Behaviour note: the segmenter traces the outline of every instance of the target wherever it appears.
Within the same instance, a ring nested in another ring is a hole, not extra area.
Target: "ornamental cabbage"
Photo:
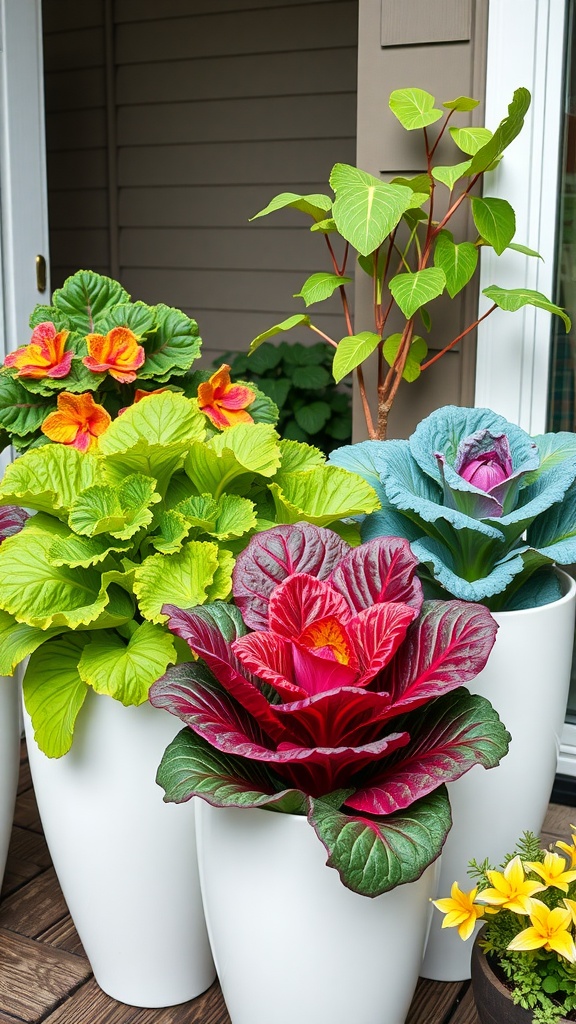
[[[439,854],[452,821],[445,783],[455,781],[477,763],[493,768],[507,751],[509,736],[487,699],[469,693],[461,684],[474,678],[485,664],[495,639],[496,624],[486,608],[457,601],[423,601],[416,560],[404,539],[383,538],[352,548],[329,530],[301,523],[279,526],[254,537],[238,558],[233,575],[234,605],[217,601],[189,611],[165,604],[169,629],[187,643],[199,660],[172,667],[150,689],[150,702],[182,719],[188,725],[167,748],[157,776],[167,801],[182,802],[198,795],[214,806],[256,807],[307,816],[346,887],[372,897],[418,877]]]

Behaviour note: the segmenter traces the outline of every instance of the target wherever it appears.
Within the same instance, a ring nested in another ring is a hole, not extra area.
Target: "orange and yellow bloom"
[[[230,383],[230,365],[224,364],[206,381],[198,386],[198,401],[200,410],[207,415],[213,424],[220,429],[240,423],[254,423],[252,416],[246,410],[254,402],[256,395],[252,389],[244,385]]]
[[[543,863],[537,862],[525,862],[525,868],[529,869],[540,876],[546,886],[553,886],[567,893],[569,884],[576,879],[576,870],[566,870],[566,861],[561,855],[551,852],[546,852]]]
[[[511,950],[522,951],[541,948],[558,953],[572,963],[576,963],[576,946],[573,938],[569,931],[572,921],[571,909],[559,907],[551,909],[537,899],[531,901],[529,912],[531,926],[516,935],[507,948]]]
[[[460,936],[464,941],[473,933],[477,920],[484,915],[485,911],[484,907],[474,902],[478,889],[474,888],[468,893],[461,891],[456,881],[451,888],[451,897],[432,901],[434,906],[446,915],[442,923],[442,928],[457,927]]]
[[[73,352],[65,349],[69,331],[57,331],[55,326],[52,322],[48,321],[37,325],[32,334],[30,344],[20,348],[6,356],[3,366],[17,369],[16,376],[40,379],[47,377],[58,379],[66,377],[70,371]]]
[[[42,425],[42,431],[50,440],[73,447],[80,451],[85,452],[96,446],[98,437],[105,431],[111,422],[111,417],[102,406],[94,402],[92,394],[88,393],[76,395],[63,391],[57,398],[57,411],[48,415]]]
[[[519,914],[526,914],[530,912],[531,897],[536,893],[544,890],[546,885],[526,879],[522,862],[519,856],[515,856],[507,865],[503,872],[489,869],[486,874],[492,886],[481,891],[479,899],[491,905],[510,910]]]
[[[86,335],[86,341],[89,355],[83,358],[84,365],[93,372],[109,372],[111,376],[121,383],[130,383],[136,379],[137,371],[143,364],[145,360],[145,350],[138,342],[138,337],[128,328],[119,326],[112,329],[106,335],[90,334]]]

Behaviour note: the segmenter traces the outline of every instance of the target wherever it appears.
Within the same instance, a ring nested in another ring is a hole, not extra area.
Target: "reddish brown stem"
[[[337,349],[338,345],[335,341],[323,332],[318,328],[311,324],[308,324],[309,329],[316,333],[320,336],[332,346]]]
[[[445,347],[425,363],[421,365],[421,372],[422,372],[431,366],[443,356],[447,352],[453,348],[458,342],[473,330],[489,315],[498,307],[495,303],[490,309],[467,328]]]

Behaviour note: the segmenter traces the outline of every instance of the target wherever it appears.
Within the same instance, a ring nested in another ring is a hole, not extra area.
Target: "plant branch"
[[[338,345],[336,342],[318,328],[311,324],[308,324],[309,329],[315,332],[325,340],[332,346],[337,349]]]
[[[378,435],[374,425],[371,412],[368,401],[364,379],[363,370],[360,364],[356,369],[358,383],[363,409],[366,424],[368,433],[371,440],[377,439]]]
[[[421,372],[422,372],[431,366],[443,355],[450,350],[463,338],[473,330],[489,315],[498,307],[495,303],[487,311],[446,346],[425,363],[421,365]]]
[[[430,153],[430,160],[432,159],[440,141],[446,129],[451,118],[455,112],[455,108],[449,111],[443,126],[438,135]]]

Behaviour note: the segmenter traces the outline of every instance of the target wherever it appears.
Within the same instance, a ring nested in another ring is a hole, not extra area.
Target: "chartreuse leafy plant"
[[[473,935],[478,919],[485,920],[479,943],[493,964],[499,967],[507,980],[513,1002],[531,1012],[533,1024],[551,1024],[576,1018],[576,837],[572,835],[572,843],[556,842],[561,853],[542,848],[536,836],[527,831],[498,870],[485,861],[471,860],[468,872],[475,885],[470,891],[461,890],[457,881],[453,884],[450,896],[436,900],[434,905],[445,915],[443,927],[456,927],[463,941]]]
[[[224,366],[220,375],[200,371],[190,375],[190,369],[200,354],[201,343],[196,322],[181,311],[162,304],[151,306],[139,301],[134,302],[118,282],[90,271],[80,270],[53,293],[52,306],[36,306],[30,319],[32,339],[7,356],[0,371],[0,424],[4,448],[10,443],[19,451],[51,441],[73,445],[81,451],[90,450],[121,410],[159,389],[182,391],[199,400],[211,422],[219,429],[232,423],[258,421],[275,422],[276,408],[257,388],[249,389],[231,383]],[[198,397],[198,386],[204,390],[203,398]]]
[[[408,440],[365,442],[339,449],[330,456],[334,463],[362,475],[377,491],[383,507],[363,521],[362,536],[367,540],[383,534],[406,536],[421,564],[420,576],[437,595],[452,595],[463,600],[482,601],[494,610],[528,607],[545,604],[561,596],[560,586],[550,567],[555,563],[564,565],[576,562],[576,434],[564,432],[532,436],[490,410],[448,406],[437,410],[421,422]]]
[[[306,816],[328,853],[328,865],[337,869],[345,886],[370,897],[417,878],[439,854],[452,821],[445,783],[454,781],[476,764],[492,768],[507,751],[509,736],[489,702],[462,687],[486,664],[497,627],[487,609],[461,602],[423,602],[421,585],[415,574],[417,561],[403,539],[384,538],[352,548],[332,531],[303,523],[277,527],[253,537],[237,560],[233,576],[234,605],[216,601],[187,612],[172,601],[163,608],[169,627],[200,659],[173,667],[151,687],[150,702],[182,719],[187,726],[167,748],[157,776],[167,801],[181,802],[198,795],[214,806],[254,807]]]
[[[181,657],[190,657],[188,648],[167,631],[164,604],[175,600],[182,609],[229,598],[235,555],[254,533],[276,522],[317,519],[348,532],[353,528],[339,523],[341,518],[366,513],[379,507],[375,491],[360,478],[326,463],[320,451],[297,442],[280,441],[272,424],[241,422],[214,435],[197,401],[167,390],[132,405],[107,427],[94,450],[83,453],[72,445],[53,444],[31,449],[7,468],[0,487],[0,504],[19,504],[36,512],[16,535],[6,537],[0,548],[0,674],[9,675],[24,658],[31,656],[24,680],[24,696],[40,748],[51,757],[64,754],[72,743],[74,724],[89,687],[131,706],[145,702],[150,685]]]
[[[259,217],[288,208],[298,210],[312,221],[311,230],[324,237],[329,269],[316,272],[304,282],[296,296],[309,308],[337,293],[341,299],[345,336],[331,337],[313,321],[313,313],[298,313],[265,331],[252,341],[251,353],[264,341],[298,326],[308,328],[334,348],[333,375],[337,383],[356,370],[369,438],[385,440],[389,414],[401,381],[414,381],[498,308],[513,312],[529,304],[561,316],[569,330],[569,317],[540,292],[491,284],[483,293],[491,304],[485,313],[451,339],[433,337],[433,305],[444,293],[454,300],[475,276],[481,246],[490,246],[498,256],[510,249],[537,259],[539,254],[515,241],[516,221],[514,210],[506,200],[490,196],[486,179],[482,198],[472,193],[480,180],[498,164],[504,152],[522,130],[531,95],[524,87],[515,91],[506,116],[493,132],[483,127],[456,127],[451,125],[454,115],[470,113],[480,102],[464,95],[435,107],[436,98],[419,88],[396,89],[390,96],[390,109],[405,130],[423,133],[423,173],[386,182],[356,167],[336,163],[328,181],[334,195],[281,193],[254,217]],[[354,331],[347,292],[353,276],[349,253],[355,249],[360,269],[371,277],[374,300],[374,322],[371,330]],[[374,419],[369,406],[362,363],[376,353],[378,410]],[[453,217],[461,207],[468,207],[477,233],[473,241],[457,239]],[[437,146],[448,131],[455,145],[456,162],[447,166],[434,163]],[[339,235],[340,247],[334,241]]]

